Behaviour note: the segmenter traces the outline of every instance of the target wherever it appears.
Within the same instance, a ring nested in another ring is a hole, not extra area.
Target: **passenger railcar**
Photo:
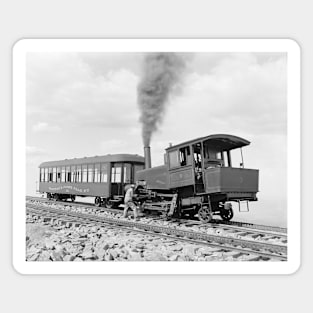
[[[244,168],[243,158],[240,167],[232,167],[232,152],[250,144],[250,142],[242,138],[232,135],[216,134],[192,140],[166,148],[164,165],[146,169],[138,172],[135,179],[141,182],[138,199],[144,209],[164,211],[168,216],[176,213],[180,215],[187,214],[191,216],[198,214],[199,219],[203,221],[209,221],[214,214],[219,215],[225,220],[230,220],[233,216],[232,201],[256,201],[258,189],[258,170]],[[149,147],[145,147],[146,164],[151,164]]]
[[[98,206],[102,205],[111,206],[115,204],[121,203],[124,196],[124,189],[125,185],[134,183],[134,179],[136,172],[144,168],[144,158],[138,155],[126,154],[115,154],[111,155],[79,158],[47,162],[40,164],[39,169],[39,192],[46,194],[49,199],[63,200],[68,199],[74,201],[76,196],[86,196],[95,197],[95,204]]]

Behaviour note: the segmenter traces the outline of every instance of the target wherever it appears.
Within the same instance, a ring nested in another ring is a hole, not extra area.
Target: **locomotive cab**
[[[233,213],[230,201],[257,201],[256,194],[258,191],[258,170],[244,168],[243,159],[239,167],[233,167],[232,162],[232,151],[241,148],[250,144],[250,142],[242,138],[230,135],[212,135],[206,137],[200,138],[167,148],[167,162],[169,174],[169,185],[170,189],[177,189],[181,199],[181,208],[182,212],[186,211],[191,214],[195,214],[201,209],[200,214],[204,211],[203,218],[210,219],[213,214],[217,214],[227,221],[233,217]],[[205,203],[205,209],[203,209],[203,203]],[[193,210],[189,211],[192,206]]]

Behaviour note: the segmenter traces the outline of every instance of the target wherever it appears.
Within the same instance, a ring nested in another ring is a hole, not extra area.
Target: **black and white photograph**
[[[25,110],[18,113],[25,119],[24,135],[26,159],[21,159],[24,172],[25,195],[19,195],[25,204],[17,210],[25,212],[20,242],[25,242],[17,254],[25,268],[57,271],[53,264],[63,267],[60,272],[69,273],[81,262],[100,272],[111,266],[123,266],[123,271],[153,273],[158,266],[169,273],[182,272],[184,266],[208,273],[217,265],[219,273],[242,272],[246,269],[256,273],[272,266],[272,271],[284,270],[284,264],[298,259],[291,254],[293,237],[290,203],[295,202],[287,184],[295,175],[289,170],[292,132],[292,105],[297,112],[298,104],[290,101],[293,85],[288,77],[292,70],[290,64],[300,62],[291,53],[295,46],[287,41],[275,41],[272,47],[266,40],[253,44],[247,39],[243,45],[225,40],[226,46],[218,49],[220,42],[199,39],[201,48],[190,46],[190,40],[169,40],[165,43],[141,39],[139,46],[135,40],[120,40],[122,49],[106,40],[86,40],[78,47],[73,40],[65,40],[66,44],[51,40],[26,41],[26,48],[21,44],[24,56],[15,58],[16,71],[22,70],[25,75],[21,80],[25,90],[15,98],[25,104]],[[17,83],[14,95],[22,90]]]

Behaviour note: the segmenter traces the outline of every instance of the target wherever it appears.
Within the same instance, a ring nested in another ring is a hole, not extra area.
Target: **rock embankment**
[[[232,261],[247,260],[252,257],[236,252],[232,252],[226,251],[221,248],[215,248],[182,242],[174,240],[146,234],[138,233],[134,231],[122,229],[110,226],[102,227],[104,226],[81,225],[77,226],[59,225],[50,225],[50,222],[37,221],[28,216],[27,220],[26,237],[26,260],[29,261],[135,261]]]

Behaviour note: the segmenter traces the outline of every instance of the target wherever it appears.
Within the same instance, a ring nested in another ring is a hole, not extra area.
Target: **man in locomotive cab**
[[[135,185],[133,184],[129,185],[126,185],[125,188],[126,191],[124,199],[124,206],[125,204],[123,215],[124,218],[127,218],[129,208],[131,208],[133,211],[135,221],[138,217],[137,207],[135,203],[133,201],[134,197],[134,193]]]

